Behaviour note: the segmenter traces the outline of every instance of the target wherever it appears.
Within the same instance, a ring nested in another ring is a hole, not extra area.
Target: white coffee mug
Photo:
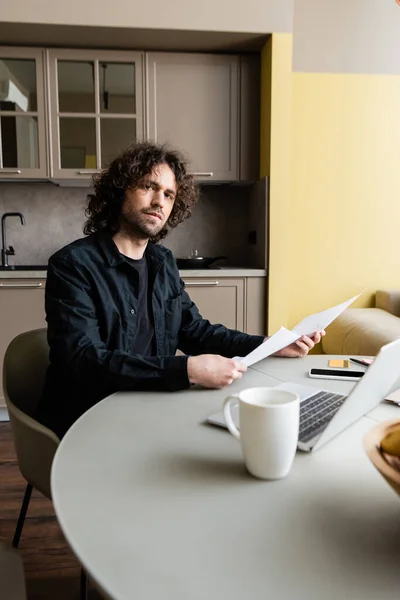
[[[271,387],[256,387],[243,390],[237,395],[227,397],[224,402],[223,410],[226,423],[229,430],[241,443],[245,463],[249,472],[258,478],[267,479],[279,479],[287,476],[291,468],[296,451],[299,433],[300,402],[298,395],[292,392],[275,389]],[[232,418],[230,406],[233,401],[239,402],[239,431]]]

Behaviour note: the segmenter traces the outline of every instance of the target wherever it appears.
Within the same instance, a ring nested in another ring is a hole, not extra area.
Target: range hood
[[[18,87],[12,80],[8,79],[0,80],[0,102],[10,102],[15,104],[21,112],[26,112],[28,109],[29,101],[27,97],[21,91]]]

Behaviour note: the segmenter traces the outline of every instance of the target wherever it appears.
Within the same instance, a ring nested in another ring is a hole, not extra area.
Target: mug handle
[[[232,418],[230,407],[231,402],[234,400],[238,401],[238,396],[228,396],[224,401],[223,408],[223,412],[226,423],[229,431],[236,439],[240,440],[240,433],[234,422]]]

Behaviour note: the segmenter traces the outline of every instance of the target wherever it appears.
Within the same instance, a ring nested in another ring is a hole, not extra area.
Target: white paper
[[[359,292],[361,293],[344,302],[331,308],[309,316],[304,319],[294,327],[291,331],[282,327],[274,334],[253,351],[244,357],[234,357],[238,360],[249,366],[271,355],[294,342],[303,335],[311,335],[315,332],[323,330],[331,323],[351,304],[364,292]]]
[[[387,400],[385,401],[391,402],[399,406],[400,406],[400,389],[398,389],[388,395],[385,399]]]
[[[284,327],[281,327],[278,331],[245,357],[235,357],[235,360],[239,360],[248,366],[250,366],[285,347],[298,339],[298,335],[290,331]]]
[[[293,328],[292,331],[297,334],[297,339],[303,335],[309,336],[316,332],[326,328],[330,324],[351,304],[364,292],[361,293],[342,303],[331,308],[309,316],[304,319]]]

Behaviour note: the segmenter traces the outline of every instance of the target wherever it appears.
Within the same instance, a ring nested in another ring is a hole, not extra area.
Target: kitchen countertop
[[[242,267],[222,267],[224,268],[194,269],[186,269],[180,270],[180,275],[182,279],[195,277],[196,278],[206,278],[215,277],[219,278],[223,277],[227,278],[232,277],[265,277],[267,273],[266,269],[254,269]]]
[[[240,267],[222,267],[224,268],[204,269],[198,269],[192,270],[190,269],[180,270],[180,275],[182,279],[189,278],[219,278],[242,277],[266,277],[267,273],[267,269],[255,269]],[[45,270],[35,271],[31,270],[23,271],[19,270],[17,271],[0,271],[0,279],[46,279],[47,273]]]
[[[47,271],[41,270],[36,271],[32,270],[22,271],[23,270],[14,271],[0,271],[0,280],[3,279],[46,279],[47,275]]]

